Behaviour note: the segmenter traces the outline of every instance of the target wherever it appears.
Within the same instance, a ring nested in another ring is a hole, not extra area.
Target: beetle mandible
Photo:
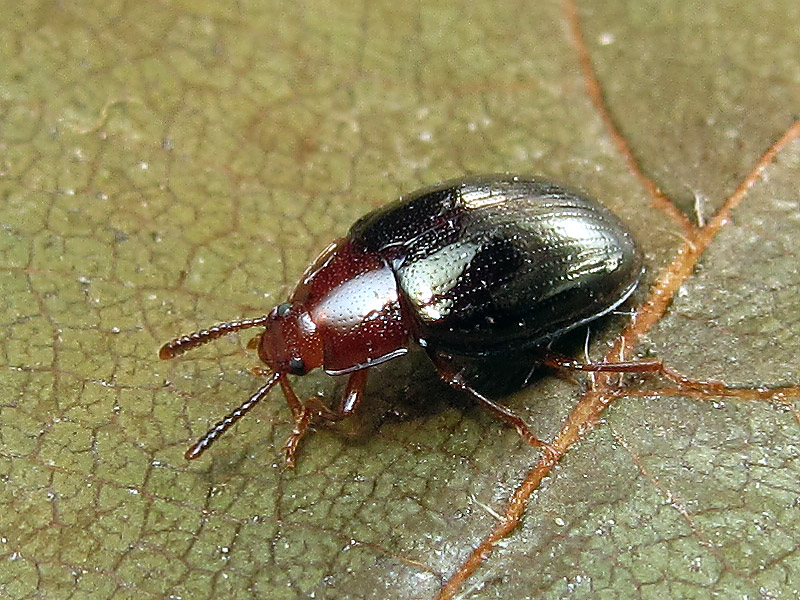
[[[161,347],[159,357],[169,359],[229,333],[255,327],[265,328],[250,344],[269,369],[254,369],[268,380],[253,396],[222,420],[185,453],[188,460],[198,457],[221,435],[257,404],[276,384],[280,384],[296,423],[286,446],[287,465],[293,466],[298,445],[315,416],[335,421],[353,413],[364,396],[369,368],[405,354],[413,342],[424,348],[444,381],[467,393],[521,433],[532,445],[543,446],[519,416],[475,390],[452,362],[457,357],[491,357],[503,352],[541,349],[567,331],[608,313],[627,299],[637,285],[642,269],[641,255],[631,233],[608,209],[582,194],[543,179],[505,174],[463,177],[415,192],[364,216],[351,227],[347,235],[331,244],[309,267],[289,299],[264,316],[219,324],[175,339]],[[349,375],[344,394],[336,410],[300,401],[287,375],[303,375],[320,366],[329,375]],[[656,368],[606,368],[584,364],[587,370],[660,370]],[[547,364],[581,369],[567,360]]]

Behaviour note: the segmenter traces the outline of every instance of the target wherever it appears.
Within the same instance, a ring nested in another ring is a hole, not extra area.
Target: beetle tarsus
[[[287,468],[294,468],[296,464],[296,456],[300,443],[309,431],[314,411],[304,407],[300,416],[296,419],[294,428],[287,441],[285,448],[286,464]]]

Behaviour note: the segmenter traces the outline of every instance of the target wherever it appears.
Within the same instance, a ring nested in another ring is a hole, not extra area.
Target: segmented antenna
[[[171,359],[180,355],[194,348],[234,332],[245,329],[264,325],[268,319],[268,314],[261,317],[217,324],[209,328],[184,335],[169,342],[163,345],[159,351],[159,357],[162,359]]]
[[[240,406],[229,414],[223,419],[217,423],[185,453],[186,460],[192,460],[200,456],[224,433],[251,410],[270,390],[279,380],[281,373],[273,373],[265,384]]]

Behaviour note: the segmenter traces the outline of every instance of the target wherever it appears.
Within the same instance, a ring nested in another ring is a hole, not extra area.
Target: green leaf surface
[[[631,303],[641,302],[683,242],[684,231],[659,208],[628,167],[588,92],[567,10],[560,2],[443,3],[225,3],[3,2],[0,35],[0,310],[2,345],[0,426],[0,596],[10,599],[113,598],[433,598],[493,528],[540,455],[510,429],[444,386],[421,356],[389,362],[372,377],[367,407],[347,424],[321,428],[304,442],[295,471],[283,467],[283,445],[292,427],[290,411],[277,391],[197,462],[183,460],[186,447],[258,387],[246,335],[232,336],[174,361],[158,361],[157,348],[172,337],[221,321],[262,314],[284,299],[310,260],[359,216],[407,191],[465,173],[509,171],[540,174],[586,189],[625,218],[646,249],[647,281]],[[537,491],[521,525],[459,591],[466,598],[797,598],[800,594],[800,434],[797,403],[705,401],[679,396],[620,399]],[[579,23],[610,114],[643,169],[692,221],[710,218],[800,112],[800,5],[796,2],[669,2],[578,2]],[[800,143],[794,142],[766,169],[639,353],[658,356],[686,374],[750,388],[799,385]],[[548,375],[504,400],[546,439],[554,438],[585,389],[582,381]],[[593,329],[589,353],[598,360],[627,321],[619,314]],[[315,373],[297,384],[302,394],[336,398],[343,382]]]

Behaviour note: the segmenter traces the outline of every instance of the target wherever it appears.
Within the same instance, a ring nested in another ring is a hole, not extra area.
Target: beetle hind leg
[[[598,363],[587,362],[585,363],[557,354],[545,349],[540,349],[537,358],[541,363],[555,369],[574,371],[614,373],[652,373],[659,374],[685,388],[694,389],[706,393],[717,393],[726,390],[724,382],[704,380],[696,380],[682,374],[670,367],[661,360],[644,360],[609,363],[602,362]]]

